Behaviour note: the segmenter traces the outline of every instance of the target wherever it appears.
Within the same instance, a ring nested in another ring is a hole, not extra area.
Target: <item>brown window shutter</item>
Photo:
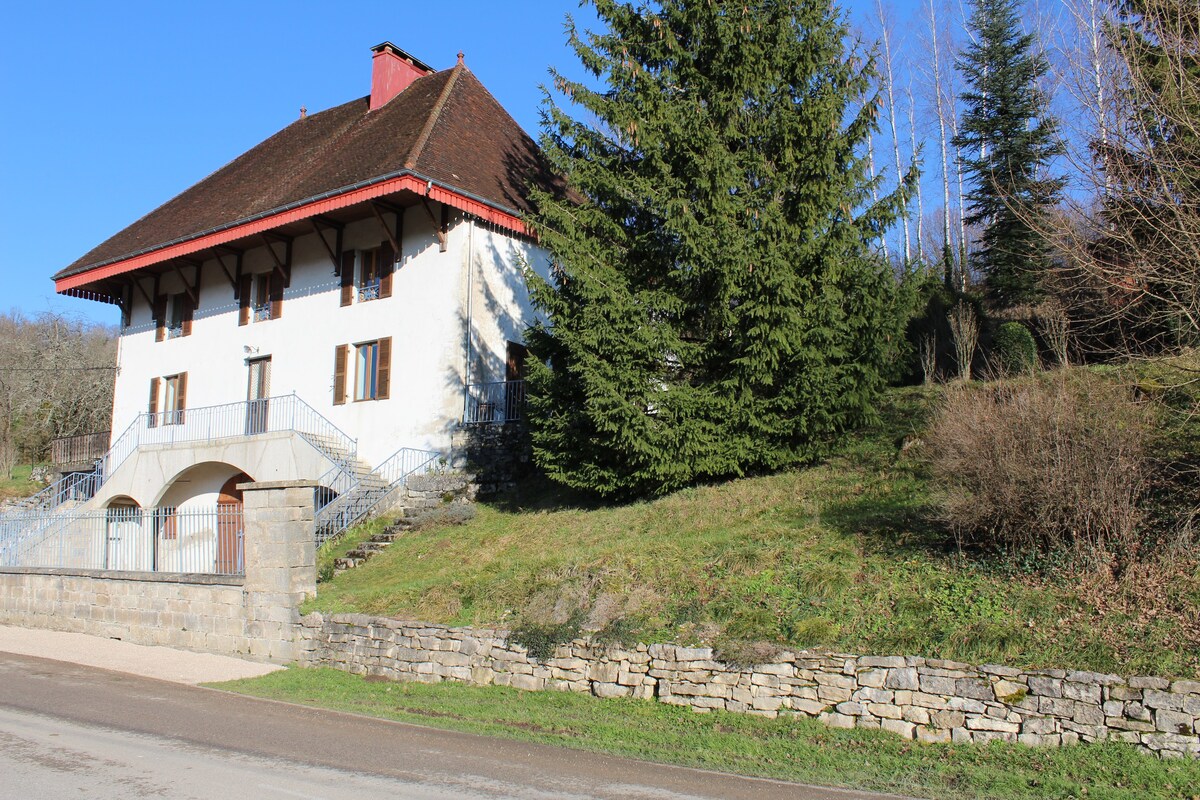
[[[183,303],[182,335],[187,336],[191,335],[195,306],[190,296],[185,295]]]
[[[392,280],[395,258],[395,252],[390,242],[384,241],[378,251],[379,264],[378,269],[380,277],[380,283],[379,298],[386,298],[392,296]]]
[[[391,337],[379,339],[376,383],[377,381],[377,399],[388,399],[390,395],[390,368],[391,346]]]
[[[156,334],[155,341],[160,342],[165,340],[166,336],[165,321],[167,296],[160,296],[155,298],[155,302],[153,311],[156,328]]]
[[[284,285],[284,282],[278,270],[271,273],[269,284],[270,315],[271,319],[277,319],[281,317]]]
[[[333,405],[340,405],[345,403],[346,395],[347,345],[340,345],[335,348],[334,389]]]
[[[351,304],[353,299],[354,277],[354,267],[355,255],[353,250],[346,250],[342,255],[340,280],[341,284],[341,298],[340,302],[341,306],[347,306]]]
[[[252,286],[252,276],[247,275],[240,279],[238,298],[239,304],[239,326],[243,326],[249,324]]]
[[[148,427],[155,427],[157,421],[159,388],[160,380],[157,376],[150,379],[150,385],[148,409]]]
[[[176,416],[177,425],[184,423],[184,415],[183,413],[187,406],[186,401],[188,372],[179,373],[177,384],[177,398],[176,400],[177,406],[174,410],[178,412]]]

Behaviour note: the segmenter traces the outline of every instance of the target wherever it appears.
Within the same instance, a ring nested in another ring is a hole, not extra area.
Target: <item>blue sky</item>
[[[577,68],[564,42],[563,21],[567,12],[587,21],[575,2],[483,2],[464,0],[451,4],[403,2],[255,2],[97,2],[17,3],[6,10],[0,38],[0,270],[6,289],[0,307],[32,314],[51,308],[114,324],[118,315],[111,306],[55,295],[50,276],[117,231],[294,120],[305,105],[312,113],[369,93],[371,46],[388,39],[438,69],[451,66],[461,48],[471,69],[526,130],[537,135],[539,91],[551,63],[571,75]],[[917,0],[897,0],[899,27]],[[869,13],[869,0],[856,0],[856,13]]]

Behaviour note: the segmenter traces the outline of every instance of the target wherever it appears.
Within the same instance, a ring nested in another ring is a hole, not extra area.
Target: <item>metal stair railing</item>
[[[412,475],[427,472],[443,457],[439,452],[409,448],[401,448],[346,491],[317,510],[316,517],[316,543],[317,547],[337,538],[349,528],[366,518],[391,494],[404,486]]]
[[[278,432],[295,433],[320,452],[344,473],[354,476],[353,462],[357,460],[357,442],[294,393],[283,396],[190,409],[139,414],[98,462],[94,472],[69,474],[32,496],[11,506],[11,511],[0,513],[0,518],[11,512],[44,511],[51,512],[69,500],[88,501],[129,457],[141,447],[245,437]]]

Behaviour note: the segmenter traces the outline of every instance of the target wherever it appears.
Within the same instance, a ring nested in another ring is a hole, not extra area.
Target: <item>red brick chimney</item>
[[[433,73],[433,69],[405,52],[389,42],[384,42],[372,48],[373,57],[372,81],[369,110],[380,108],[410,85],[416,79]]]

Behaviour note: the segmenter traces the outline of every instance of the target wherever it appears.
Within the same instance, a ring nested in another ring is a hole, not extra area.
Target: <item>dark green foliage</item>
[[[524,647],[530,657],[538,661],[544,661],[551,658],[559,645],[568,643],[580,635],[583,618],[582,613],[576,612],[567,621],[560,623],[537,623],[529,621],[523,622],[510,631],[508,639],[511,643]]]
[[[1018,0],[975,0],[969,24],[973,38],[957,65],[969,86],[962,96],[964,107],[959,133],[954,141],[972,186],[966,195],[969,224],[981,226],[982,232],[977,248],[971,255],[972,266],[983,275],[990,300],[1003,307],[1034,302],[1041,298],[1041,277],[1052,267],[1050,247],[1039,229],[1048,210],[1058,204],[1065,180],[1046,176],[1051,158],[1063,152],[1056,121],[1048,112],[1038,83],[1048,70],[1047,60],[1035,50],[1035,36],[1022,32]]]
[[[1038,357],[1036,341],[1027,327],[1020,322],[1010,321],[1000,325],[993,338],[992,350],[999,367],[1007,373],[1015,373],[1028,372],[1036,366]]]
[[[672,0],[635,8],[607,0],[594,1],[604,32],[583,35],[569,24],[569,41],[602,90],[554,75],[556,89],[581,108],[580,121],[547,97],[542,145],[572,191],[567,199],[535,191],[532,224],[554,259],[553,282],[528,276],[534,300],[551,322],[530,332],[529,406],[535,457],[550,479],[610,497],[660,494],[702,480],[780,468],[813,459],[834,436],[871,418],[882,372],[904,335],[893,309],[893,277],[869,255],[869,244],[896,216],[899,192],[870,207],[870,186],[860,152],[875,123],[872,65],[845,45],[848,29],[828,0],[759,3],[748,6]]]

